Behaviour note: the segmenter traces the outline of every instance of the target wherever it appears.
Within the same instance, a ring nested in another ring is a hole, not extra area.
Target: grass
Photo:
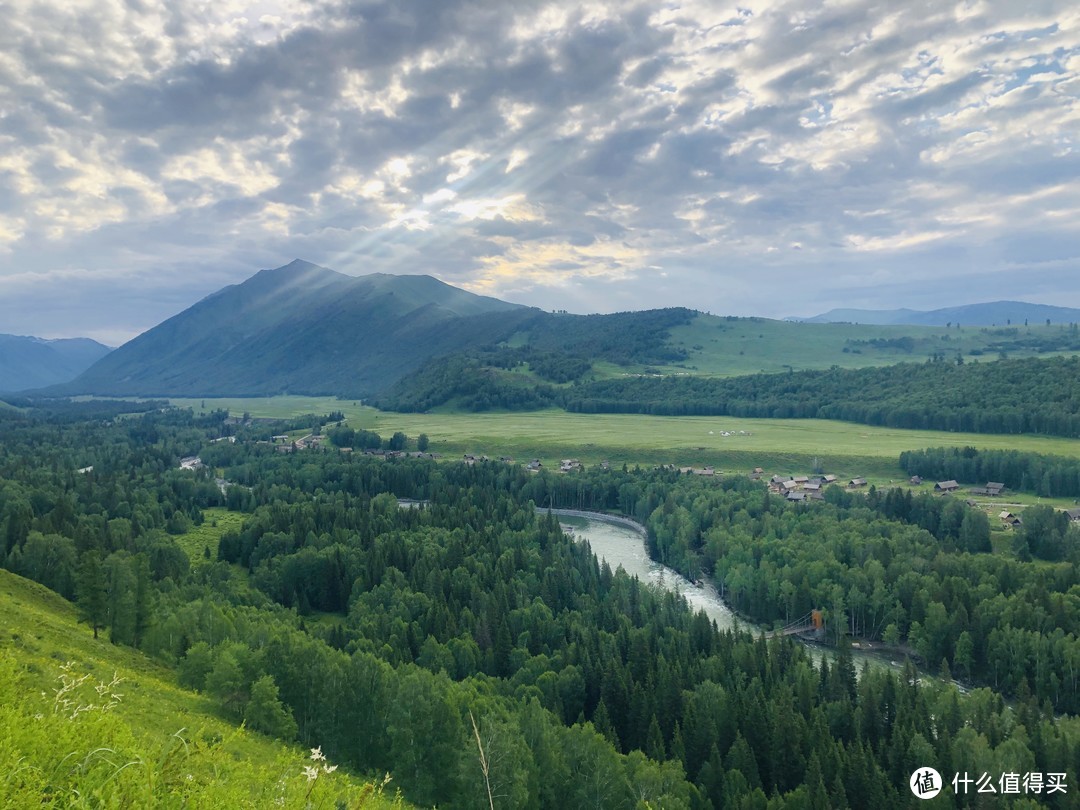
[[[211,560],[216,560],[218,543],[223,534],[229,531],[239,531],[247,515],[243,513],[233,512],[221,507],[214,507],[204,510],[204,523],[181,535],[176,536],[175,540],[188,556],[193,567],[201,565]],[[209,559],[204,553],[209,550]]]
[[[217,718],[212,700],[177,687],[170,670],[132,649],[113,645],[103,636],[95,641],[88,627],[79,624],[73,605],[42,586],[0,569],[0,739],[0,806],[140,806],[271,807],[280,799],[283,807],[309,807],[303,768],[308,751],[253,733]],[[121,678],[114,690],[122,695],[112,711],[92,710],[73,718],[55,711],[54,692],[63,676],[91,678],[78,692],[80,702],[98,703],[93,685]],[[362,805],[356,803],[365,786],[364,781],[340,770],[318,788],[323,794],[319,806],[334,806],[336,798],[354,798],[348,806],[391,807],[393,802],[377,795]]]
[[[713,376],[730,376],[790,370],[825,369],[835,366],[850,368],[890,365],[903,362],[922,362],[933,353],[940,352],[950,359],[961,353],[967,360],[992,361],[998,359],[998,352],[987,347],[1003,338],[991,328],[975,327],[880,326],[859,324],[812,324],[753,318],[726,318],[701,314],[689,324],[671,329],[671,343],[688,351],[690,356],[680,364],[684,372]],[[1018,327],[1018,337],[1059,336],[1062,325]],[[889,344],[878,348],[868,344],[872,339],[910,338],[910,352]],[[1012,357],[1036,356],[1045,357],[1055,354],[1013,350]]]
[[[1052,437],[975,434],[881,428],[828,420],[778,420],[723,417],[678,417],[574,414],[558,410],[517,413],[451,413],[407,414],[384,412],[363,406],[357,401],[323,397],[284,396],[271,398],[173,399],[174,404],[199,410],[202,402],[209,408],[226,408],[235,413],[250,412],[253,416],[285,418],[303,413],[343,412],[352,427],[376,430],[386,438],[399,430],[414,438],[422,432],[429,436],[434,451],[447,455],[469,452],[548,460],[570,457],[593,462],[606,459],[614,463],[647,464],[672,463],[680,465],[712,464],[726,471],[746,471],[757,466],[779,473],[809,470],[815,457],[827,471],[840,475],[864,476],[879,484],[905,477],[898,466],[898,455],[905,450],[941,446],[973,446],[985,449],[1013,449],[1080,458],[1080,441]]]

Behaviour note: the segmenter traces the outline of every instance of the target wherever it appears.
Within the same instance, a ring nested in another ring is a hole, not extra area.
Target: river
[[[649,558],[645,542],[646,536],[644,527],[626,518],[573,510],[552,509],[561,524],[571,530],[576,539],[587,541],[598,558],[605,561],[614,570],[621,566],[629,575],[637,577],[643,582],[659,586],[681,594],[695,611],[702,610],[723,630],[731,629],[736,625],[755,634],[765,632],[764,628],[736,617],[710,582],[700,588],[674,570]],[[870,666],[899,670],[902,662],[893,661],[868,651],[853,649],[852,653],[858,671],[866,661]],[[835,651],[803,641],[805,647],[816,664],[824,657],[835,659]],[[920,672],[920,677],[927,678],[926,673]],[[536,510],[546,513],[546,509]]]

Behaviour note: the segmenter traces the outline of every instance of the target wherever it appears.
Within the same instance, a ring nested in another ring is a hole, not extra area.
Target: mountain
[[[469,293],[427,276],[370,275],[358,277],[344,275],[298,259],[283,267],[261,271],[241,284],[226,287],[115,350],[70,383],[48,389],[52,395],[173,396],[271,395],[280,393],[331,394],[361,397],[383,388],[435,355],[446,354],[505,339],[536,310]]]
[[[970,326],[1019,325],[1026,323],[1073,323],[1080,322],[1080,309],[1011,301],[997,301],[924,311],[906,309],[884,310],[837,309],[809,318],[789,318],[789,320],[811,323],[853,323],[873,325],[914,325],[943,326],[957,323]]]
[[[112,349],[93,340],[82,338],[47,340],[35,337],[0,334],[0,393],[8,393],[62,383],[72,380],[98,360],[109,353]]]

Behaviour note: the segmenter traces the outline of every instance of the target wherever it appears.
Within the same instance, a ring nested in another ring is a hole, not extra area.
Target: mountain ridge
[[[871,325],[910,325],[943,326],[954,324],[973,326],[1001,326],[1022,324],[1025,320],[1038,322],[1067,323],[1080,322],[1080,309],[1017,301],[993,301],[924,311],[905,308],[890,310],[879,310],[844,308],[835,309],[812,317],[790,317],[785,320],[807,323],[853,323]]]
[[[88,338],[73,338],[47,339],[31,336],[0,334],[0,393],[12,393],[28,389],[63,383],[73,379],[111,351],[111,348]]]

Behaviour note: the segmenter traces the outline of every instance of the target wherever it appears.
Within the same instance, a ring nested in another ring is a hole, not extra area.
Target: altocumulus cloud
[[[225,284],[299,256],[345,272],[429,273],[472,290],[545,307],[591,312],[679,304],[733,314],[806,314],[831,306],[927,306],[1011,296],[1079,305],[1080,209],[1080,11],[1067,2],[795,2],[565,3],[426,0],[289,3],[280,0],[158,3],[141,0],[11,1],[0,34],[0,331],[56,335],[80,333],[118,343]]]

